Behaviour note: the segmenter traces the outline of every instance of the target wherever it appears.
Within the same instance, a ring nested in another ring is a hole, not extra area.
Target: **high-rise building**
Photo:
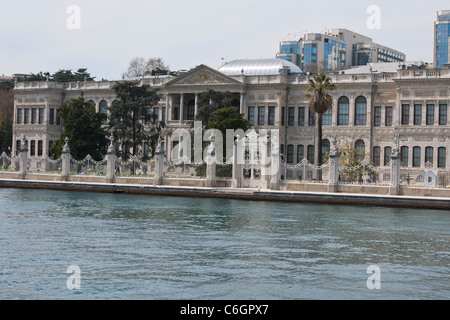
[[[332,71],[339,70],[353,66],[366,65],[369,63],[394,62],[402,62],[406,60],[406,55],[398,51],[376,43],[370,38],[346,29],[330,29],[325,34],[315,33],[305,33],[299,40],[293,41],[284,41],[280,43],[280,50],[276,57],[287,60],[297,65],[306,72],[316,72],[317,70]]]
[[[442,68],[450,66],[450,10],[437,11],[437,20],[435,23],[434,53],[434,62],[437,68]]]

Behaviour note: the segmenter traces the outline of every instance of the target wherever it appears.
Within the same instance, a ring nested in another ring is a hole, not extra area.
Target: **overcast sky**
[[[133,57],[162,57],[172,70],[189,69],[202,63],[216,69],[225,61],[243,58],[273,58],[279,50],[279,41],[291,38],[293,34],[307,31],[322,33],[329,28],[345,28],[371,37],[374,41],[405,53],[408,60],[420,60],[433,63],[433,34],[436,11],[450,9],[448,0],[419,1],[415,0],[406,1],[380,0],[365,1],[329,0],[316,1],[288,0],[163,0],[57,0],[10,1],[2,0],[0,11],[0,74],[54,72],[60,69],[77,69],[84,66],[98,80],[104,78],[110,80],[119,79]],[[366,12],[370,4],[380,7],[380,29],[367,28],[367,20],[373,15]],[[73,4],[80,9],[80,28],[76,29],[76,16],[66,11]]]

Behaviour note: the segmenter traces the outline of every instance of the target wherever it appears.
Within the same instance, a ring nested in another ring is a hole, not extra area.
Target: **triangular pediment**
[[[165,86],[192,85],[209,85],[232,84],[234,85],[243,83],[226,75],[205,65],[201,65],[184,74],[179,76],[172,80],[166,83]]]

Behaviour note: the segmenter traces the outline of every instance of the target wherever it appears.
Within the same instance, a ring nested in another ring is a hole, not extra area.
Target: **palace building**
[[[418,62],[394,62],[390,63],[374,63],[328,74],[337,88],[332,93],[334,106],[323,115],[323,151],[327,153],[334,138],[339,144],[347,143],[359,150],[365,150],[367,155],[376,166],[384,166],[389,163],[392,150],[396,147],[393,137],[398,136],[402,166],[421,173],[427,165],[437,169],[450,169],[450,123],[448,115],[450,99],[450,69],[436,69]],[[171,133],[178,128],[190,128],[198,109],[199,94],[208,90],[227,91],[235,95],[234,103],[256,129],[279,129],[281,149],[285,162],[295,164],[305,158],[312,163],[314,159],[315,131],[315,115],[309,110],[304,96],[311,76],[306,74],[297,65],[285,60],[275,59],[250,59],[236,60],[225,64],[218,70],[202,65],[177,76],[148,76],[138,79],[142,83],[159,89],[163,97],[155,109],[160,120],[166,123],[164,147],[168,158],[178,141],[171,141]],[[23,136],[27,138],[29,157],[37,158],[49,153],[49,148],[62,132],[62,123],[57,114],[58,107],[65,101],[82,96],[95,104],[98,112],[106,113],[116,98],[111,86],[114,81],[97,81],[70,83],[42,82],[17,82],[15,88],[15,98],[13,140],[13,154],[17,154]]]

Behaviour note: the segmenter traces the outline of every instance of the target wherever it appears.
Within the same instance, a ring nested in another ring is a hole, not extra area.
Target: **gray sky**
[[[103,78],[110,80],[120,79],[132,58],[139,56],[146,58],[161,57],[172,70],[189,69],[202,63],[216,69],[224,62],[242,58],[274,58],[281,40],[289,38],[289,34],[307,31],[323,33],[327,28],[345,28],[373,38],[375,42],[388,46],[405,53],[408,60],[420,60],[433,63],[433,34],[436,11],[450,9],[448,1],[434,0],[429,2],[413,0],[408,1],[378,0],[365,1],[329,0],[316,1],[286,0],[271,1],[267,0],[183,0],[58,0],[10,1],[2,0],[0,11],[0,75],[45,71],[54,72],[60,69],[76,69],[84,67],[99,80]],[[367,21],[371,15],[366,9],[371,5],[377,5],[380,9],[381,29],[368,29]],[[80,7],[80,29],[68,29],[67,20],[73,21],[73,14],[66,12],[71,4]]]

